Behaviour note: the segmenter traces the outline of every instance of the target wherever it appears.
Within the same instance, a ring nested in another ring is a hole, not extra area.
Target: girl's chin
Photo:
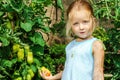
[[[88,39],[92,37],[90,36],[80,36],[77,38],[84,39]]]

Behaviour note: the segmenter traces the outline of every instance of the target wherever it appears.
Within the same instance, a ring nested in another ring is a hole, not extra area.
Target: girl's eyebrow
[[[75,22],[72,24],[77,24],[79,22]]]

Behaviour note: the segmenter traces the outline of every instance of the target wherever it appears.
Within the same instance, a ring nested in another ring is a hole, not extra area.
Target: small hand
[[[50,74],[50,76],[45,75],[48,73],[45,71],[43,71],[39,70],[39,72],[42,78],[46,80],[52,80],[52,74]]]

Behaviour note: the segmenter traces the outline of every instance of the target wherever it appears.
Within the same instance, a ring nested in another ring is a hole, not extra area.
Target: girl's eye
[[[82,22],[85,24],[90,22],[86,20]]]

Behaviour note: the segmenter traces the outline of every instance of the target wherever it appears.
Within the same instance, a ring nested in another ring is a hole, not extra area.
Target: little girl
[[[66,30],[66,34],[68,38],[73,40],[66,46],[66,58],[64,70],[57,74],[53,76],[52,75],[48,77],[44,75],[46,74],[42,72],[40,72],[40,74],[43,79],[50,80],[59,80],[57,79],[66,80],[104,80],[103,66],[104,62],[104,51],[103,44],[101,41],[94,37],[92,35],[93,32],[95,27],[95,20],[92,7],[91,6],[87,1],[83,0],[75,0],[69,7],[67,12],[68,22],[67,20]]]

